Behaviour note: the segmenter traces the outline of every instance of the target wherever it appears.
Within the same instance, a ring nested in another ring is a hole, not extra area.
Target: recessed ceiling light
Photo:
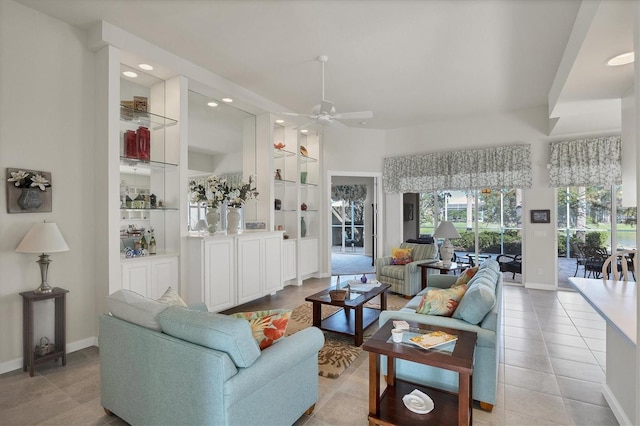
[[[138,76],[137,73],[136,73],[132,71],[124,71],[123,74],[124,76],[132,78],[136,78]]]
[[[283,124],[284,122],[285,121],[281,119],[277,119],[276,121],[275,119],[275,123],[279,124]]]
[[[233,101],[233,99],[228,97],[224,97],[226,98],[222,98],[222,101],[228,103],[232,103]]]
[[[622,54],[621,54],[614,57],[608,60],[607,63],[608,66],[619,66],[629,64],[633,62],[634,62],[634,52],[627,52]]]
[[[300,132],[305,134],[309,132],[308,131],[307,129],[302,129]]]
[[[212,102],[208,102],[207,105],[211,107],[217,107],[218,105],[218,103],[211,101]]]
[[[154,68],[153,66],[145,63],[140,63],[142,64],[138,64],[138,66],[139,68],[144,70],[149,71],[153,70]]]
[[[361,121],[360,124],[362,125],[366,125],[367,123],[367,121]]]

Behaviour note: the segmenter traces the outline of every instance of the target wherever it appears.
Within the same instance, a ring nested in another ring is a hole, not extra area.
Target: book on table
[[[424,349],[429,349],[433,348],[449,343],[453,342],[457,340],[457,336],[447,333],[443,331],[434,331],[426,334],[422,334],[411,337],[409,337],[408,341]]]

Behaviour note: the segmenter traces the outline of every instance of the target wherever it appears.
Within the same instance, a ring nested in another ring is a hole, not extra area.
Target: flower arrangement
[[[258,198],[257,197],[259,193],[256,191],[255,182],[253,176],[249,176],[249,183],[242,182],[237,186],[232,187],[229,193],[228,198],[228,206],[236,208],[242,207],[248,199]]]
[[[217,177],[219,176],[212,175],[207,178],[208,191],[211,196],[207,200],[207,205],[212,208],[216,208],[222,203],[226,200],[228,200],[228,197],[231,191],[231,188],[228,183],[227,179]]]
[[[189,180],[189,190],[191,194],[191,202],[194,203],[206,202],[208,207],[212,208],[216,208],[226,201],[229,207],[242,207],[248,199],[257,198],[258,194],[256,190],[254,177],[250,175],[248,183],[242,182],[237,185],[230,184],[227,179],[212,175],[201,181],[194,179]]]
[[[18,188],[32,188],[38,187],[42,191],[46,191],[46,188],[52,186],[48,180],[38,173],[19,170],[20,171],[12,172],[10,173],[11,177],[7,179],[10,182],[14,182],[14,186]]]
[[[203,182],[192,178],[189,182],[190,199],[192,203],[198,203],[208,201],[206,187]]]

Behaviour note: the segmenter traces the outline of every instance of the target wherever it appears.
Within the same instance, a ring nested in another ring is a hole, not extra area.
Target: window
[[[522,195],[519,189],[485,189],[481,190],[455,191],[439,191],[420,194],[420,235],[432,235],[436,226],[440,221],[447,220],[452,221],[462,237],[453,241],[457,256],[462,256],[464,261],[469,254],[489,254],[494,256],[502,253],[513,254],[520,254],[522,245],[521,229]]]

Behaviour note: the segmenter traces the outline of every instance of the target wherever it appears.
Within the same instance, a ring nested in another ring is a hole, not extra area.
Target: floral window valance
[[[384,164],[383,185],[386,192],[408,193],[413,192],[425,192],[445,189],[462,190],[473,188],[531,188],[531,168],[530,145],[515,145],[502,147],[434,153],[409,156],[384,158]]]
[[[366,185],[358,184],[354,185],[331,185],[331,199],[335,201],[341,200],[350,201],[365,201],[367,194],[367,189]]]
[[[610,136],[569,141],[551,142],[551,148],[550,186],[555,187],[578,186],[595,186],[620,184],[622,179],[621,144],[621,136]]]

